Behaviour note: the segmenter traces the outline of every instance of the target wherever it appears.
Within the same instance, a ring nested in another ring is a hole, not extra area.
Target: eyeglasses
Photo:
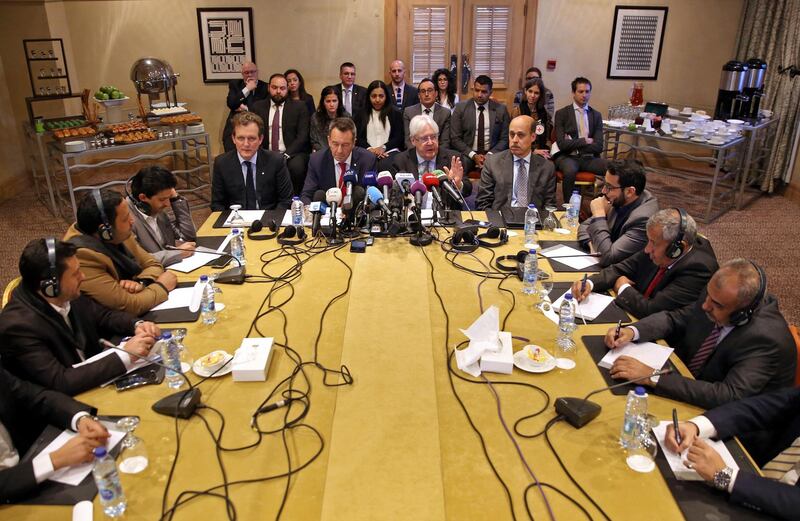
[[[617,189],[621,189],[622,187],[621,186],[613,185],[609,183],[602,182],[600,185],[601,191],[602,192],[610,192]]]
[[[431,143],[438,142],[438,135],[434,134],[429,135],[421,136],[416,136],[415,139],[420,142],[423,143]]]

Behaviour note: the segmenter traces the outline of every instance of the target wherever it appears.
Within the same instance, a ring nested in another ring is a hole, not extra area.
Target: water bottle
[[[620,444],[623,448],[630,449],[639,447],[641,437],[646,419],[647,411],[647,394],[643,386],[636,386],[634,390],[629,391],[626,406],[624,419],[620,436]]]
[[[531,249],[525,257],[523,275],[522,293],[526,295],[532,295],[536,293],[536,286],[538,278],[538,265],[536,251],[535,249]]]
[[[537,235],[537,229],[536,227],[539,222],[539,212],[534,203],[529,204],[525,214],[524,227],[524,244],[525,248],[538,248]]]
[[[575,316],[574,311],[573,298],[571,293],[567,293],[564,297],[559,310],[558,335],[557,334],[556,345],[558,353],[558,358],[568,359],[572,359],[577,346],[571,337],[575,329]]]
[[[240,229],[236,228],[231,230],[232,237],[230,241],[231,255],[238,260],[242,267],[246,264],[245,255],[245,249],[243,237]]]
[[[161,354],[164,365],[168,367],[166,371],[165,377],[168,387],[175,389],[180,388],[183,384],[183,379],[181,375],[181,350],[179,345],[169,332],[161,334]]]
[[[92,472],[95,481],[102,506],[106,515],[113,518],[120,517],[125,511],[127,504],[125,496],[123,492],[115,462],[113,458],[107,454],[106,448],[101,446],[94,449],[95,462]]]
[[[215,294],[213,285],[209,280],[207,275],[201,275],[200,279],[201,287],[201,304],[200,302],[201,315],[203,324],[212,325],[217,321],[215,302]]]
[[[582,200],[582,198],[578,190],[573,190],[572,194],[569,201],[570,207],[567,213],[567,220],[568,226],[573,228],[577,227]]]
[[[302,202],[298,196],[294,196],[292,199],[291,206],[292,224],[296,226],[302,226],[304,221],[303,216],[303,211],[304,207]]]

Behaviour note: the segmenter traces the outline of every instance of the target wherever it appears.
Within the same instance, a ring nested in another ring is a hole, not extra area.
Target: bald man
[[[229,91],[227,97],[227,105],[230,110],[223,132],[223,145],[225,152],[227,152],[235,149],[232,137],[232,132],[233,128],[231,119],[236,113],[244,111],[251,111],[255,102],[269,98],[269,92],[267,83],[258,79],[258,69],[255,63],[251,62],[247,62],[242,65],[242,79],[238,80],[231,80],[229,83]]]
[[[524,207],[531,203],[536,204],[537,208],[543,209],[545,205],[555,206],[556,202],[555,194],[556,182],[553,163],[547,160],[541,151],[533,150],[536,123],[530,116],[522,115],[513,119],[509,126],[509,149],[487,156],[482,169],[476,204],[479,210],[493,209],[498,210],[504,207]]]
[[[391,63],[390,68],[391,83],[390,87],[392,99],[392,102],[398,109],[402,113],[406,107],[409,107],[420,103],[418,91],[414,86],[406,84],[405,79],[405,66],[402,60],[396,60]]]

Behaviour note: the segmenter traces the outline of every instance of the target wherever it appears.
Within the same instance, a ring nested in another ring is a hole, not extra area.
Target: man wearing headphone
[[[684,377],[675,372],[643,381],[657,394],[688,403],[707,409],[769,391],[792,386],[794,382],[797,357],[793,339],[775,298],[767,293],[766,276],[761,268],[746,259],[734,259],[727,262],[714,274],[697,301],[679,309],[659,312],[621,329],[618,336],[611,327],[604,341],[609,348],[616,348],[634,341],[649,341],[664,338],[691,372],[695,379]],[[650,367],[631,357],[622,356],[617,359],[609,372],[614,379],[634,379],[646,376],[661,368]]]
[[[92,190],[78,202],[77,222],[70,227],[63,238],[78,246],[77,256],[85,279],[80,290],[101,304],[111,309],[123,311],[138,316],[167,300],[169,292],[177,286],[177,279],[174,273],[166,272],[161,264],[138,244],[132,232],[133,219],[128,205],[120,194],[111,190]]]
[[[191,217],[191,213],[187,200],[176,193],[177,178],[170,171],[158,165],[142,168],[131,180],[131,192],[127,200],[133,220],[133,231],[140,245],[165,267],[177,263],[182,259],[191,256],[195,247],[196,229]],[[166,211],[171,208],[174,220],[170,219]],[[178,247],[179,251],[166,249],[167,246]]]
[[[573,284],[572,292],[578,302],[583,301],[593,291],[602,292],[613,288],[616,293],[615,303],[639,319],[660,311],[677,309],[694,301],[719,266],[709,240],[698,235],[695,220],[682,209],[668,208],[659,211],[648,219],[646,232],[648,241],[643,250],[624,260],[607,267],[584,282],[580,279]]]
[[[19,263],[21,283],[14,291],[9,303],[0,314],[0,351],[5,368],[18,377],[69,395],[75,395],[114,379],[134,367],[139,357],[147,356],[160,331],[154,323],[139,320],[131,314],[106,308],[80,292],[84,279],[76,253],[77,249],[73,244],[48,238],[32,240],[22,252]],[[102,351],[98,339],[132,336],[120,349],[90,363],[74,367]]]

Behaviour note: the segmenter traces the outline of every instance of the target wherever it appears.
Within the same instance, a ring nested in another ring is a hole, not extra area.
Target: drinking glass
[[[655,461],[658,451],[658,443],[653,433],[650,429],[650,423],[647,417],[638,420],[643,424],[636,428],[639,433],[634,447],[627,449],[626,460],[627,465],[634,471],[642,473],[649,473],[655,469]]]
[[[550,302],[550,292],[552,291],[554,282],[553,282],[551,274],[547,272],[542,270],[538,270],[537,279],[538,291],[540,298],[542,302]]]
[[[545,206],[545,210],[549,213],[543,222],[543,229],[547,231],[552,231],[559,227],[559,224],[554,214],[556,210],[556,206]]]
[[[147,451],[143,440],[134,435],[134,431],[139,424],[140,420],[137,416],[122,417],[116,424],[118,428],[126,432],[126,434],[121,443],[122,449],[120,457],[120,462],[118,467],[120,472],[131,474],[135,474],[144,470],[148,465],[148,460]]]
[[[244,220],[239,212],[241,205],[230,205],[230,209],[232,210],[230,221],[232,227],[240,227],[244,226],[245,221]]]

